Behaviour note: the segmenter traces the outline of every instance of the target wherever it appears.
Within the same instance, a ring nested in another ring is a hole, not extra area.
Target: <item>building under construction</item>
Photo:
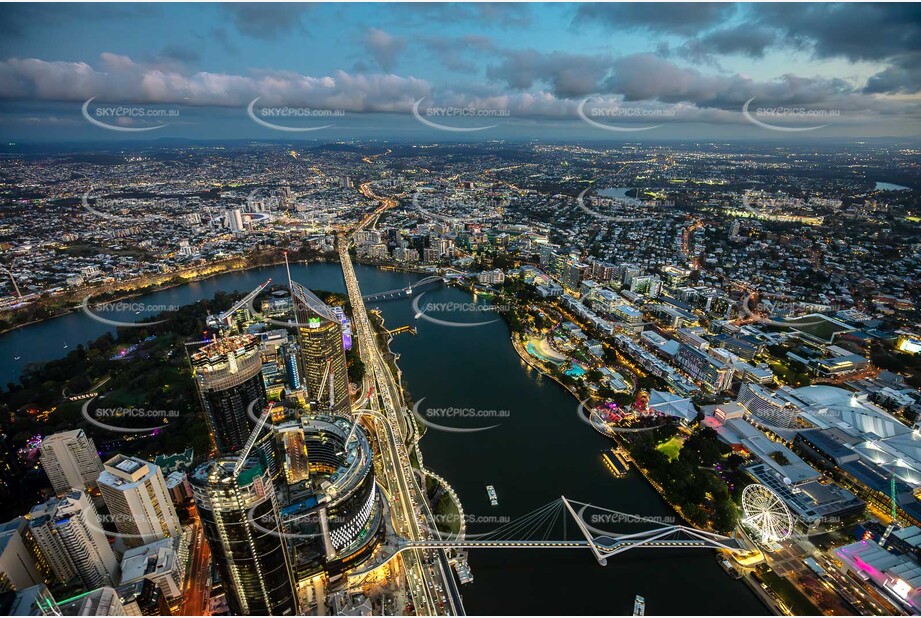
[[[347,370],[341,322],[332,309],[304,287],[292,282],[291,287],[300,353],[301,382],[318,405],[320,410],[328,410],[335,414],[347,415],[350,407]]]
[[[259,415],[268,404],[265,383],[261,372],[263,364],[259,341],[256,337],[249,335],[237,335],[216,340],[203,346],[189,357],[201,401],[215,448],[222,455],[232,454],[242,449],[255,425],[254,417]],[[273,447],[271,432],[266,430],[256,443],[256,452],[261,454],[264,464],[274,477],[279,472]]]

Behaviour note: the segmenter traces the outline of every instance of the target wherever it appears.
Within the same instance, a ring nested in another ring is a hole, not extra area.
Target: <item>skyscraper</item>
[[[220,339],[204,346],[191,356],[191,362],[206,418],[218,451],[222,454],[230,454],[243,447],[254,424],[248,417],[248,407],[255,402],[254,414],[258,415],[267,404],[266,388],[261,374],[262,360],[258,340],[249,334]]]
[[[116,590],[110,586],[105,586],[83,595],[79,595],[68,600],[60,601],[59,606],[61,615],[66,616],[124,616],[128,615]]]
[[[231,613],[238,615],[296,615],[298,606],[285,545],[281,531],[281,516],[271,477],[259,459],[251,456],[238,468],[238,457],[222,457],[203,464],[194,470],[189,478],[214,564],[223,582]]]
[[[36,564],[35,556],[25,542],[25,538],[28,533],[26,520],[21,516],[0,526],[0,592],[11,590],[20,590],[44,583]]]
[[[225,210],[225,214],[226,224],[232,233],[239,233],[244,231],[244,223],[242,209],[238,208]]]
[[[159,466],[137,458],[117,455],[105,463],[104,470],[98,480],[98,485],[116,527],[129,547],[144,545],[166,538],[181,535],[181,526]]]
[[[350,406],[347,369],[341,324],[333,310],[307,289],[296,283],[291,283],[292,297],[298,332],[298,340],[300,351],[301,381],[312,397],[324,408],[338,414],[348,414]]]
[[[101,460],[92,441],[81,428],[51,435],[45,438],[40,445],[41,463],[56,493],[63,494],[73,489],[82,490],[96,487],[96,481],[103,468]]]
[[[245,445],[255,424],[251,416],[259,416],[268,404],[265,383],[261,372],[263,364],[259,340],[251,335],[239,335],[217,340],[200,348],[190,358],[203,409],[216,447],[220,454],[227,455],[237,452]],[[275,457],[272,432],[265,428],[256,443],[253,453],[259,453],[268,469],[274,477],[280,470]]]
[[[118,561],[109,544],[98,513],[87,495],[82,491],[74,490],[58,498],[53,498],[33,508],[29,516],[29,526],[35,540],[59,581],[65,584],[78,576],[85,588],[91,588],[118,583]]]

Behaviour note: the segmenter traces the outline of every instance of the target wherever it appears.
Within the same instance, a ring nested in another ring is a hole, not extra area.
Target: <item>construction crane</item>
[[[233,476],[237,477],[244,466],[247,458],[259,435],[270,415],[274,406],[274,402],[271,402],[265,409],[259,420],[256,424],[245,445],[240,453],[239,458],[233,470]]]
[[[207,321],[208,325],[213,328],[222,330],[229,327],[229,321],[235,312],[247,305],[267,287],[271,282],[271,278],[250,292],[226,311],[216,316],[212,315],[208,316]]]
[[[894,464],[891,468],[890,489],[891,511],[891,521],[880,540],[879,545],[884,547],[888,538],[897,525],[897,514],[896,491],[896,481],[895,468]]]
[[[352,426],[343,444],[343,449],[335,453],[339,456],[344,455],[347,451],[349,445],[354,438],[355,432],[358,426],[358,415],[356,414],[352,419]]]
[[[319,403],[326,384],[329,377],[333,372],[331,366],[332,361],[330,359],[328,362],[318,389],[316,399],[318,404]],[[334,407],[335,403],[334,390],[334,384],[332,380],[329,380],[329,398],[330,410]]]

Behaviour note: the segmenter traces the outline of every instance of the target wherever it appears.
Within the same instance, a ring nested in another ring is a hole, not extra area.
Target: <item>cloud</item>
[[[733,3],[690,2],[684,3],[670,3],[634,2],[632,3],[591,3],[580,5],[573,22],[574,26],[597,24],[613,30],[644,29],[649,31],[690,36],[696,35],[700,32],[716,26],[731,18],[738,8]]]
[[[843,58],[853,62],[874,62],[889,65],[868,79],[864,91],[868,93],[913,94],[921,91],[921,71],[917,68],[921,53],[921,8],[915,3],[810,3],[797,5],[765,4],[752,5],[752,23],[757,26],[775,28],[788,43],[810,51],[817,58]]]
[[[915,3],[799,3],[793,4],[771,3],[751,4],[755,23],[776,28],[802,45],[809,46],[817,57],[843,57],[853,61],[865,61],[882,60],[913,51],[921,51],[921,7]]]
[[[611,65],[611,60],[604,56],[596,56],[573,54],[561,52],[542,53],[533,49],[507,50],[502,52],[502,60],[498,63],[487,67],[487,77],[491,80],[504,82],[513,89],[526,90],[538,83],[549,85],[557,96],[566,98],[586,96],[595,92],[600,81],[607,73]]]
[[[82,102],[94,96],[98,102],[159,104],[174,103],[193,106],[242,107],[258,96],[262,105],[308,106],[319,109],[341,109],[351,112],[379,112],[408,111],[415,100],[431,94],[431,86],[423,79],[380,74],[358,75],[339,71],[327,76],[315,77],[292,72],[262,71],[247,75],[201,72],[188,73],[159,66],[136,63],[128,57],[115,54],[102,54],[98,68],[82,62],[49,62],[37,59],[11,59],[0,62],[0,98],[7,100]]]
[[[371,53],[378,64],[382,69],[388,72],[392,71],[398,58],[406,48],[407,42],[405,38],[394,36],[380,29],[374,28],[370,28],[365,31],[363,43],[366,50]]]
[[[892,65],[870,77],[864,89],[865,93],[914,94],[921,92],[921,52],[904,54],[894,59]]]
[[[702,107],[722,109],[739,109],[744,102],[753,97],[758,97],[761,104],[776,103],[806,105],[822,105],[826,100],[856,93],[854,88],[843,80],[831,78],[803,78],[788,73],[777,80],[758,82],[741,74],[727,75],[709,75],[692,68],[681,67],[655,54],[637,54],[620,58],[614,61],[611,74],[601,86],[603,92],[622,95],[627,101],[643,101],[654,100],[670,103],[686,102]]]
[[[496,3],[484,2],[468,5],[475,15],[473,19],[480,23],[493,23],[505,27],[524,27],[532,24],[530,9],[526,4],[508,3]]]
[[[84,20],[93,20],[99,22],[110,20],[135,20],[152,15],[160,9],[153,5],[104,3],[88,4],[49,3],[45,4],[33,3],[0,3],[0,36],[20,38],[31,32],[45,28],[51,25],[68,25]]]
[[[706,65],[722,70],[720,61],[723,56],[740,55],[756,59],[763,58],[769,49],[804,50],[820,59],[843,58],[853,62],[883,62],[885,67],[868,80],[864,90],[868,93],[912,94],[921,91],[921,71],[915,69],[921,50],[921,5],[914,3],[808,3],[758,3],[734,5],[730,3],[622,3],[581,5],[577,10],[574,25],[598,24],[614,32],[637,29],[664,35],[683,35],[689,37],[683,44],[675,47],[664,41],[655,42],[658,55],[663,58],[679,57],[698,65]],[[728,26],[721,25],[736,18],[744,21]],[[649,76],[651,84],[658,80],[658,76]]]
[[[460,3],[415,2],[411,3],[397,3],[390,5],[391,9],[401,14],[401,22],[424,28],[431,28],[433,24],[443,24],[472,23],[480,27],[521,28],[529,26],[532,21],[532,8],[525,3],[514,3],[506,2],[498,3],[482,2]]]
[[[302,21],[302,14],[309,9],[309,5],[294,3],[241,3],[225,3],[223,7],[231,21],[240,33],[253,38],[267,41],[271,41],[282,35],[294,32],[307,33]]]
[[[700,53],[708,55],[717,54],[724,55],[739,54],[755,58],[763,57],[767,49],[774,44],[777,39],[777,32],[770,28],[743,24],[736,27],[712,31],[699,39],[691,39],[700,43],[695,49]],[[687,48],[691,40],[683,46]]]
[[[189,70],[185,66],[138,62],[124,55],[105,53],[93,64],[81,62],[50,62],[34,58],[0,61],[0,99],[30,112],[24,115],[39,117],[42,101],[79,105],[93,96],[98,103],[163,105],[172,104],[204,108],[242,108],[258,96],[260,106],[299,106],[359,113],[385,112],[408,113],[417,99],[426,98],[427,104],[509,110],[513,119],[536,118],[575,119],[575,110],[585,96],[600,95],[589,104],[673,111],[670,122],[742,122],[740,111],[747,99],[756,98],[755,106],[785,106],[840,110],[842,123],[885,115],[899,117],[919,113],[919,100],[876,96],[840,79],[800,77],[788,74],[774,80],[758,81],[744,75],[711,74],[677,64],[656,54],[636,54],[615,59],[604,57],[525,51],[503,51],[503,61],[487,69],[493,81],[486,84],[455,84],[437,90],[426,80],[392,74],[335,72],[317,77],[290,71],[253,71],[243,75]],[[874,85],[881,89],[903,88],[907,78],[900,74],[879,75]],[[908,73],[918,64],[902,67]],[[641,116],[624,122],[646,120]]]
[[[197,63],[201,57],[199,52],[195,48],[179,45],[166,45],[161,51],[158,58],[171,62],[176,62],[188,64]]]
[[[672,52],[663,46],[658,53],[636,54],[615,58],[554,53],[543,54],[534,50],[504,51],[503,61],[486,69],[488,78],[523,93],[539,85],[547,85],[549,92],[556,99],[572,99],[601,94],[611,100],[654,105],[678,106],[687,115],[716,117],[725,112],[737,114],[747,100],[755,98],[758,106],[776,105],[866,113],[915,113],[919,107],[920,101],[897,101],[873,96],[843,79],[824,77],[803,77],[790,73],[771,80],[757,81],[743,74],[713,74],[677,64],[667,58]],[[875,85],[880,88],[917,78],[916,64],[907,63],[900,73],[879,76]],[[900,86],[904,92],[914,92],[907,87]]]
[[[465,73],[473,73],[476,69],[476,63],[468,56],[472,54],[496,50],[495,41],[489,37],[469,34],[461,37],[424,37],[421,41],[424,47],[436,57],[444,67],[450,70]]]

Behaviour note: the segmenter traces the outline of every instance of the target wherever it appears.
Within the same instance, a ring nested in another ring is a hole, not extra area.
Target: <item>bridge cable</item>
[[[487,534],[497,540],[527,540],[534,531],[541,528],[553,512],[557,510],[561,500],[555,500],[508,524],[506,524]],[[520,535],[521,539],[516,539],[516,535]]]

